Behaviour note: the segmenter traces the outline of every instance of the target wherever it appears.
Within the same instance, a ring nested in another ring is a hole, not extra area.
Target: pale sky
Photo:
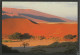
[[[32,9],[42,12],[54,15],[62,17],[73,20],[76,20],[77,22],[78,16],[78,3],[76,2],[18,2],[20,1],[16,2],[17,1],[13,2],[2,2],[2,7],[14,8],[25,9]]]

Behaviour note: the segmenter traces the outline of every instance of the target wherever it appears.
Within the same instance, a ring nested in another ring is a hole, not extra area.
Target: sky
[[[78,19],[78,3],[76,2],[4,2],[6,1],[2,2],[2,7],[14,8],[25,9],[31,9],[35,10],[46,13],[58,16],[63,17],[68,19],[77,21]]]

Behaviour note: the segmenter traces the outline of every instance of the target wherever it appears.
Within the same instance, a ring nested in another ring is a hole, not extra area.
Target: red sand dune
[[[63,36],[68,34],[77,35],[78,33],[78,29],[77,31],[78,27],[76,23],[74,24],[51,24],[41,23],[35,24],[28,20],[29,19],[26,19],[22,18],[24,19],[19,18],[15,19],[17,18],[12,19],[8,18],[9,19],[3,19],[2,22],[2,35],[8,35],[12,34],[16,32],[19,32],[23,34],[24,33],[28,33],[34,36],[42,36],[40,35],[44,36],[43,35],[46,37],[51,37],[49,36],[58,37],[63,37]]]
[[[36,19],[26,16],[22,15],[21,16],[31,20],[37,22],[47,22],[47,21]]]
[[[67,22],[71,22],[72,21],[62,17],[60,17],[53,15],[52,15],[38,11],[30,9],[22,9],[10,8],[2,8],[2,10],[8,13],[21,14],[29,14],[33,15],[46,17],[51,18],[57,18],[63,20]]]
[[[17,13],[13,14],[14,13],[2,13],[2,15],[14,16],[19,16]]]

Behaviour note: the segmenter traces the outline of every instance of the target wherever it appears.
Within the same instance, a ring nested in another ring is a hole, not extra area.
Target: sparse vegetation
[[[46,39],[47,38],[43,36],[42,35],[40,40]]]
[[[67,34],[69,35],[65,35],[64,38],[67,39],[72,39],[76,37],[76,35],[75,35]]]
[[[2,42],[15,42],[17,41],[7,40],[2,40]]]
[[[41,40],[45,39],[47,38],[43,36],[39,36],[37,37]]]
[[[11,35],[9,35],[9,39],[21,39],[22,36],[21,33],[15,32],[17,33],[15,33]]]
[[[17,32],[13,34],[8,36],[10,40],[11,39],[17,39],[21,40],[25,39],[29,39],[33,36],[31,35],[30,35],[27,33],[22,34]]]
[[[53,39],[57,42],[51,44],[47,46],[37,46],[32,49],[31,52],[36,53],[34,52],[39,53],[44,53],[48,52],[44,49],[51,49],[56,50],[57,53],[57,50],[55,49],[58,49],[62,51],[64,53],[76,53],[78,50],[78,42],[63,42],[59,43],[58,41],[62,39],[58,37],[52,37],[51,35],[52,39]],[[27,39],[31,39],[29,38],[35,39],[42,40],[47,38],[44,36],[33,36],[27,33],[22,34],[20,33],[14,33],[14,34],[9,36],[10,39],[18,39],[22,40]],[[76,35],[72,35],[70,34],[63,37],[66,39],[72,39],[76,37]],[[23,41],[22,45],[25,49],[26,46],[29,46],[29,43],[25,42],[25,44]],[[9,42],[5,40],[4,40],[4,42]],[[61,50],[61,48],[64,48],[64,50]]]
[[[27,46],[29,46],[29,43],[27,43],[23,42],[21,46],[23,46],[25,48]]]
[[[45,52],[47,51],[44,49],[48,48],[46,49],[50,49],[50,48],[54,50],[58,49],[65,48],[64,50],[60,50],[64,52],[63,53],[69,53],[67,54],[72,53],[77,53],[78,49],[78,42],[66,42],[58,43],[60,42],[56,42],[52,44],[47,46],[37,46],[33,48],[33,52],[37,52],[41,50],[40,49],[45,51],[42,52],[46,51]],[[57,52],[56,51],[56,53],[57,53]],[[62,52],[61,52],[61,53],[62,53]]]
[[[33,36],[30,38],[35,39],[42,40],[47,38],[44,36]]]
[[[24,33],[21,38],[22,39],[29,39],[33,36],[27,33]]]

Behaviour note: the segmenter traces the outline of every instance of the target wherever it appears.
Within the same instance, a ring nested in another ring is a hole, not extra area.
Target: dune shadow
[[[35,19],[38,19],[50,22],[65,22],[65,21],[58,18],[51,18],[40,16],[33,15],[29,14],[19,14],[21,15],[28,16]]]

